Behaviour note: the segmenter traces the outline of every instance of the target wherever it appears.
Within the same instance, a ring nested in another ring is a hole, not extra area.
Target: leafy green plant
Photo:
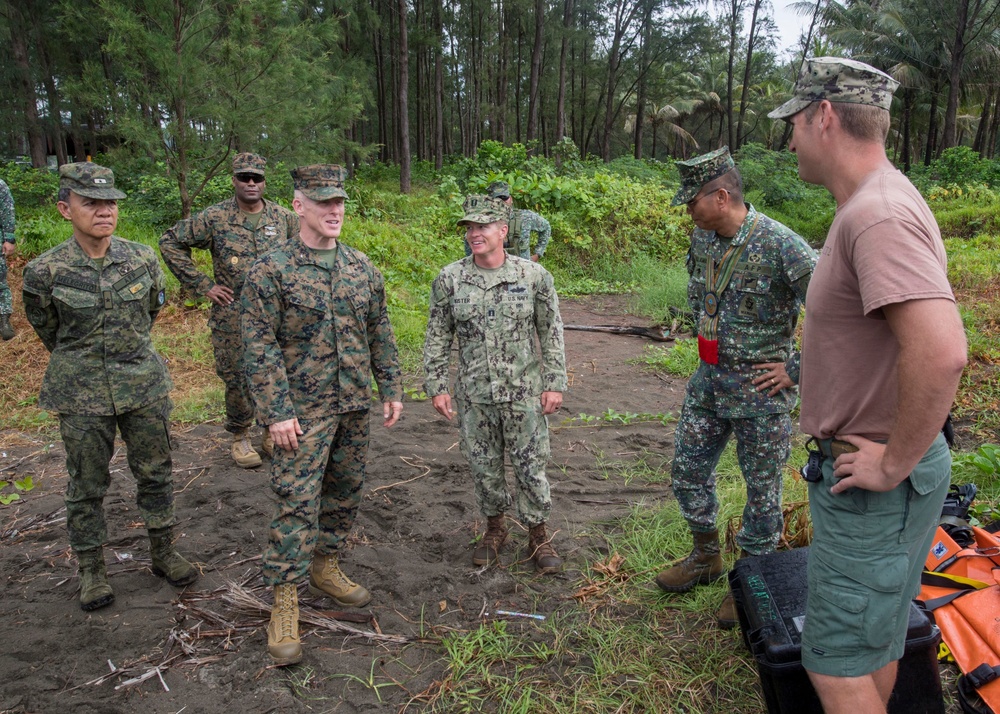
[[[21,494],[29,492],[35,488],[35,484],[31,475],[27,475],[22,478],[10,481],[0,481],[0,505],[7,505],[21,499]],[[4,492],[7,487],[13,487],[14,491]]]

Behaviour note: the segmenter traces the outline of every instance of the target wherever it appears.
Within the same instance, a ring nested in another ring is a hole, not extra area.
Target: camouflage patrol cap
[[[508,223],[510,216],[510,209],[503,200],[485,195],[475,194],[467,196],[463,204],[464,217],[456,223],[460,226],[470,223],[485,224],[496,222]]]
[[[491,198],[500,198],[501,200],[505,200],[511,196],[511,191],[510,186],[507,182],[498,180],[499,181],[493,181],[487,188],[487,195]]]
[[[773,119],[788,119],[801,111],[814,102],[825,99],[831,102],[849,103],[874,106],[889,110],[893,93],[899,85],[897,81],[885,73],[867,64],[849,59],[833,57],[821,57],[807,60],[795,86],[792,98],[767,115]]]
[[[61,165],[59,169],[60,181],[59,185],[60,189],[68,189],[81,196],[98,199],[114,200],[126,198],[126,194],[114,187],[114,175],[111,169],[99,165],[92,162],[80,162]]]
[[[344,182],[348,176],[348,171],[339,165],[316,165],[297,167],[289,171],[293,180],[294,189],[299,191],[312,200],[321,201],[339,197],[347,200],[348,196],[344,188]]]
[[[728,145],[720,149],[695,157],[689,160],[675,162],[681,176],[681,184],[671,203],[672,207],[685,204],[695,198],[702,186],[734,169],[735,164],[729,152]]]
[[[251,173],[264,176],[267,161],[264,157],[248,152],[238,153],[234,158],[232,167],[234,174],[243,173]]]

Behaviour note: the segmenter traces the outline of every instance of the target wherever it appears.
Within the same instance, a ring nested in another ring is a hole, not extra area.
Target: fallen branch
[[[563,330],[589,331],[645,337],[660,342],[668,342],[676,340],[670,333],[670,329],[660,326],[651,327],[629,326],[603,325],[590,326],[586,325],[573,325],[565,324]]]
[[[353,627],[321,614],[309,606],[300,603],[299,622],[346,635],[352,638],[359,638],[374,642],[397,644],[404,644],[426,640],[403,635],[388,635],[373,631]],[[239,613],[258,615],[271,613],[271,604],[266,602],[255,593],[230,581],[221,596],[222,600]]]

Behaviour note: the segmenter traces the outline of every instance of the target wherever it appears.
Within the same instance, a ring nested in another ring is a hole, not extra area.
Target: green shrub
[[[57,197],[59,180],[57,174],[46,169],[35,169],[12,163],[0,165],[0,176],[8,185],[15,203],[15,209],[20,217],[20,211],[26,208],[34,208],[54,205]]]

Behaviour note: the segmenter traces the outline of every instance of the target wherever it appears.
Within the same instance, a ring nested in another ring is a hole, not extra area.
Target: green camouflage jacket
[[[527,259],[534,253],[543,256],[551,237],[551,227],[548,221],[537,213],[527,209],[512,209],[512,214],[509,222],[508,243],[508,253]],[[531,250],[531,232],[537,232],[539,235],[537,245],[534,251]]]
[[[182,220],[160,237],[159,245],[165,263],[184,288],[196,295],[203,296],[216,284],[231,288],[237,297],[232,304],[223,306],[212,303],[209,327],[215,330],[238,333],[240,329],[239,296],[247,274],[258,257],[281,246],[290,238],[298,235],[298,216],[276,203],[264,200],[263,214],[255,229],[240,210],[235,197],[209,207],[191,218]],[[191,256],[191,248],[209,250],[212,254],[214,281],[196,268]]]
[[[261,425],[268,425],[293,418],[310,418],[369,409],[372,398],[371,384],[373,373],[383,401],[401,401],[402,387],[396,343],[389,323],[383,277],[363,253],[338,242],[336,270],[331,273],[301,241],[297,239],[263,257],[252,267],[242,290],[242,332],[247,379]]]
[[[801,237],[783,225],[758,212],[752,206],[734,240],[746,240],[746,245],[719,303],[719,365],[701,364],[691,380],[693,386],[711,397],[711,407],[721,415],[734,418],[791,411],[796,401],[794,390],[784,389],[775,398],[757,391],[751,380],[761,372],[751,369],[754,363],[783,362],[790,377],[797,382],[799,374],[799,354],[793,347],[794,332],[817,255]],[[704,309],[707,260],[720,262],[728,244],[723,244],[714,232],[695,228],[687,260],[689,276],[688,299],[696,324]]]
[[[54,413],[82,415],[114,415],[133,411],[168,395],[172,385],[166,366],[153,347],[149,330],[164,301],[164,277],[155,252],[149,247],[113,236],[101,270],[72,237],[33,260],[23,270],[23,299],[28,320],[51,354],[38,405]]]
[[[562,323],[552,277],[543,266],[509,255],[501,268],[492,272],[480,271],[469,257],[446,266],[433,282],[430,303],[430,314],[424,347],[425,391],[431,397],[449,392],[449,361],[453,339],[457,334],[459,354],[456,396],[478,403],[493,403],[519,401],[538,396],[544,391],[564,392],[567,384]],[[534,339],[537,333],[541,349],[540,355]]]
[[[15,208],[13,198],[8,186],[3,180],[0,180],[0,242],[4,242],[15,243]]]

